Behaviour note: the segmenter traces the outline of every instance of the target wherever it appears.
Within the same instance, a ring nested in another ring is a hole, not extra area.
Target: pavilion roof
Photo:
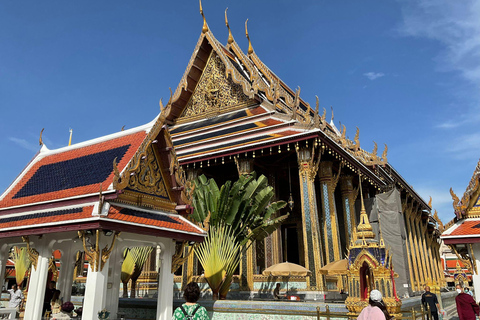
[[[113,190],[112,184],[114,176],[113,161],[117,161],[119,170],[123,170],[132,158],[147,135],[148,125],[130,130],[122,131],[118,133],[55,150],[50,150],[43,146],[30,163],[4,193],[0,198],[0,209],[42,203],[94,194],[98,194],[102,186],[103,191]]]

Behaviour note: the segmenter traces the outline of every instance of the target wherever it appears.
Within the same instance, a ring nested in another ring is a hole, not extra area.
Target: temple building
[[[314,109],[300,94],[300,88],[293,90],[272,71],[257,55],[250,40],[246,22],[245,29],[249,49],[244,53],[234,38],[225,15],[228,37],[224,45],[211,33],[202,10],[203,28],[185,72],[166,107],[171,109],[166,120],[170,130],[179,162],[191,182],[201,174],[215,179],[219,185],[228,180],[237,180],[239,175],[254,172],[267,176],[276,193],[276,199],[288,201],[289,205],[280,215],[290,210],[290,216],[277,231],[244,253],[238,274],[231,288],[231,294],[238,292],[255,293],[271,288],[267,278],[261,275],[264,269],[274,264],[286,261],[302,265],[312,271],[312,276],[294,278],[297,292],[316,293],[344,289],[338,278],[323,275],[319,270],[322,266],[345,258],[360,212],[357,196],[359,191],[359,175],[363,180],[363,190],[371,222],[377,234],[382,229],[386,247],[394,249],[393,257],[398,275],[397,286],[399,297],[421,291],[427,283],[445,284],[439,253],[439,236],[436,218],[431,213],[431,205],[423,200],[387,160],[387,145],[380,156],[376,144],[371,152],[360,147],[360,131],[357,127],[354,140],[348,139],[345,125],[337,129],[332,119],[328,122],[325,109],[320,114],[318,98]],[[202,269],[193,255],[176,273],[177,289],[192,279],[202,282]]]
[[[140,246],[153,247],[158,263],[158,285],[162,287],[162,292],[158,294],[156,319],[170,320],[172,313],[173,285],[173,270],[183,261],[176,252],[175,243],[203,241],[207,233],[185,217],[191,212],[190,199],[184,190],[185,178],[178,164],[168,129],[164,125],[167,109],[159,117],[146,125],[54,150],[49,150],[40,138],[41,149],[5,192],[0,197],[0,279],[4,282],[7,262],[13,247],[26,247],[31,266],[28,279],[24,319],[39,320],[45,315],[44,300],[47,284],[54,280],[65,302],[71,300],[74,272],[80,265],[83,271],[84,261],[78,256],[85,256],[88,263],[83,304],[82,319],[96,319],[99,311],[106,309],[116,318],[117,314],[121,275],[125,249]]]
[[[466,190],[461,199],[450,189],[453,201],[453,205],[455,216],[453,220],[445,225],[445,230],[440,237],[446,245],[448,245],[459,260],[455,264],[455,269],[452,273],[454,282],[467,285],[471,278],[476,292],[480,292],[480,277],[478,271],[478,266],[480,262],[480,231],[480,162],[479,160]]]

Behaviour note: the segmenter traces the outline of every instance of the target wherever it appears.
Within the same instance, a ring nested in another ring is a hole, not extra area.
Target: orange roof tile
[[[131,209],[112,206],[109,211],[109,213],[105,219],[121,221],[137,224],[142,224],[148,227],[150,226],[163,228],[180,231],[183,231],[191,233],[203,234],[203,232],[189,223],[178,215],[169,215],[158,212],[156,213],[135,209]]]
[[[117,159],[119,170],[123,170],[135,153],[146,136],[146,131],[142,131],[101,142],[77,148],[68,149],[62,152],[49,154],[35,162],[13,187],[0,201],[0,208],[29,204],[66,198],[99,192],[101,183],[104,190],[112,183],[113,179],[113,157],[120,155],[121,159]],[[103,176],[92,177],[95,173],[96,157],[101,157],[107,168],[103,168]],[[41,157],[42,153],[36,156]]]

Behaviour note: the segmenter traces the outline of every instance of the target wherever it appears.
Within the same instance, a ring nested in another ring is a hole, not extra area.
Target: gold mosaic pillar
[[[431,266],[431,255],[429,255],[429,250],[428,252],[426,243],[427,231],[427,224],[423,225],[420,216],[419,218],[419,227],[421,235],[423,250],[425,255],[424,258],[427,276],[427,279],[430,279],[430,281],[434,281],[434,277]]]
[[[349,244],[356,226],[355,213],[355,203],[358,193],[358,189],[354,191],[353,184],[353,176],[342,176],[340,179],[340,186],[342,198],[343,206],[343,210],[346,240],[347,247]]]
[[[324,236],[325,251],[326,257],[326,262],[328,263],[339,260],[341,256],[340,249],[340,241],[338,223],[336,210],[334,193],[339,179],[340,172],[338,172],[336,176],[333,176],[333,162],[329,161],[325,161],[320,164],[320,182],[321,196],[323,208],[323,214],[322,229]]]
[[[418,220],[416,216],[417,212],[415,209],[412,213],[411,220],[411,225],[413,229],[414,233],[414,243],[416,247],[417,255],[419,263],[418,265],[421,282],[419,285],[420,289],[424,287],[426,284],[425,264],[424,259],[425,259],[425,255],[422,249],[421,242],[421,238],[418,226],[419,221]]]
[[[420,287],[421,282],[419,269],[418,264],[418,258],[419,256],[417,248],[415,245],[414,237],[415,238],[411,223],[411,218],[412,205],[409,205],[405,213],[408,237],[408,241],[410,248],[412,262],[415,278],[413,282],[412,289],[414,291],[418,291]]]
[[[309,149],[297,149],[299,168],[299,172],[302,214],[302,227],[304,254],[305,267],[312,272],[311,276],[307,278],[307,286],[308,290],[316,291],[324,289],[323,276],[319,270],[322,266],[320,234],[316,196],[314,184],[315,179],[318,168],[319,159],[314,163]]]
[[[410,251],[410,244],[408,234],[408,229],[407,224],[405,221],[406,235],[406,243],[405,245],[407,253],[408,268],[409,272],[410,285],[411,291],[415,291],[415,283],[413,263],[412,258],[413,260],[413,258]],[[405,218],[406,212],[406,203],[402,203],[402,212]]]

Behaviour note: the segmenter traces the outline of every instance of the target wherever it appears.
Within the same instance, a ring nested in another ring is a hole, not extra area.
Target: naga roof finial
[[[335,121],[334,120],[334,115],[333,106],[331,106],[331,122]]]
[[[43,141],[42,137],[44,129],[43,127],[40,133],[39,141],[39,145],[42,146],[44,144]]]
[[[227,43],[230,44],[234,42],[234,39],[231,32],[231,29],[230,29],[227,17],[228,6],[225,11],[225,22],[228,29],[229,34],[228,37]]]
[[[245,28],[246,36],[248,40],[249,43],[248,52],[249,55],[253,53],[254,51],[252,46],[251,41],[249,37],[248,28],[247,29],[248,18],[245,23]]]
[[[430,198],[428,204],[429,207],[432,207],[432,198],[433,197],[429,196]]]
[[[209,31],[208,25],[207,24],[206,19],[203,12],[202,4],[201,0],[199,0],[200,8],[200,14],[201,14],[203,18],[203,22],[202,33],[205,33]]]

